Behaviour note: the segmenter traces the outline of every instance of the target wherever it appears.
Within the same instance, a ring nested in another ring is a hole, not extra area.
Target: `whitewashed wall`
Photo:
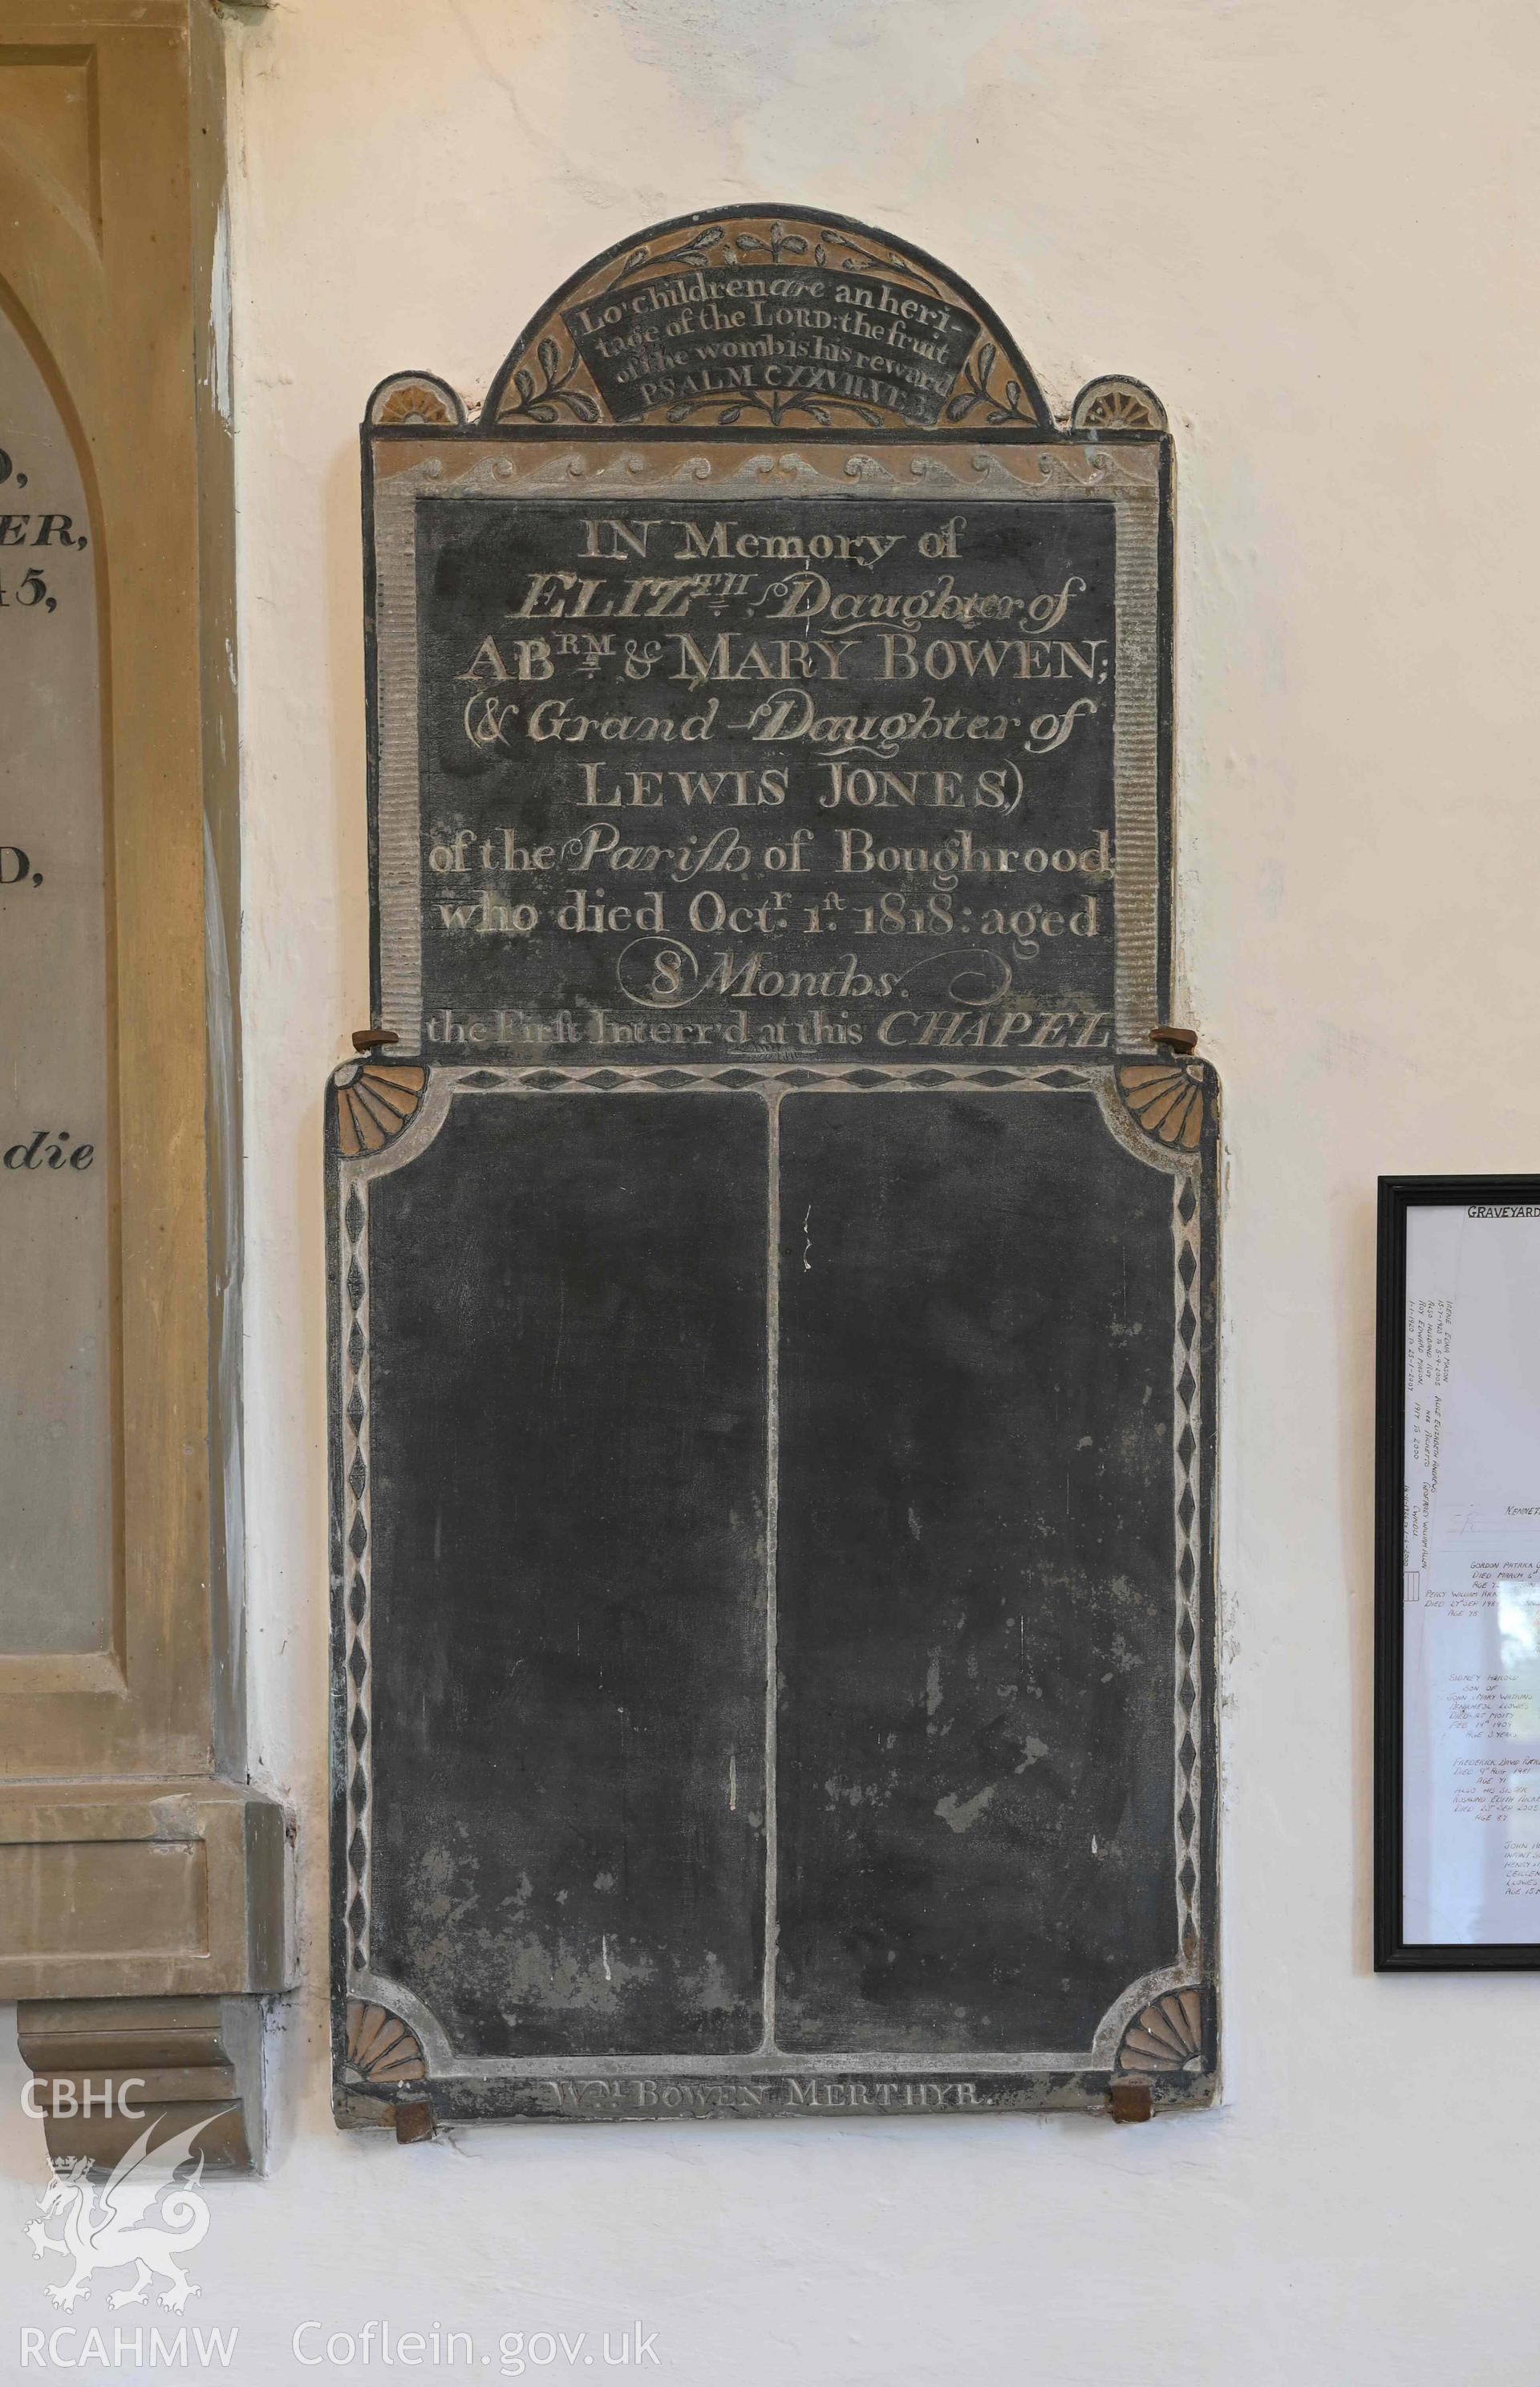
[[[1053,2387],[1472,2387],[1534,2379],[1538,1979],[1374,1978],[1369,1970],[1373,1181],[1378,1170],[1540,1168],[1534,280],[1539,23],[1522,0],[289,0],[231,27],[246,851],[249,1569],[257,1763],[299,1808],[305,1984],[276,2050],[272,2176],[219,2195],[188,2318],[238,2327],[240,2381],[373,2375],[361,2360],[308,2370],[289,2352],[295,2327],[469,2330],[496,2377],[502,2332],[647,2330],[681,2387],[1051,2382]],[[1230,1168],[1224,1294],[1227,2103],[1214,2115],[1131,2130],[1071,2119],[480,2131],[421,2151],[332,2129],[323,2028],[325,1573],[321,1090],[367,1003],[358,418],[370,386],[391,368],[432,367],[475,398],[534,306],[586,258],[650,219],[762,197],[848,211],[928,246],[997,305],[1060,405],[1094,372],[1131,370],[1166,399],[1180,447],[1179,774],[1184,1003],[1226,1081]],[[19,2232],[37,2189],[38,2135],[5,2096],[0,2144],[18,2315],[47,2317]]]

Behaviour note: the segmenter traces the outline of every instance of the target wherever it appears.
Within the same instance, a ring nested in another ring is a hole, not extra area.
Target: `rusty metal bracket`
[[[1149,2083],[1138,2080],[1116,2080],[1109,2087],[1109,2103],[1113,2120],[1118,2124],[1149,2122],[1153,2116],[1153,2102]]]
[[[424,2097],[398,2101],[393,2109],[395,2133],[398,2143],[403,2145],[425,2142],[433,2140],[435,2132],[432,2106]]]

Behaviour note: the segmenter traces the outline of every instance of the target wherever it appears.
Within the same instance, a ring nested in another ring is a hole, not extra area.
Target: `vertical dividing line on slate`
[[[767,1176],[765,1568],[764,1850],[764,1964],[762,1997],[764,2028],[761,2052],[775,2052],[777,1948],[777,1585],[779,1462],[780,1139],[779,1127],[780,1089],[764,1090],[768,1116]]]

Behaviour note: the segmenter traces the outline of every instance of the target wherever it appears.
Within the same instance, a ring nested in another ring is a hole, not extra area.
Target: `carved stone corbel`
[[[30,2001],[19,2009],[19,2051],[34,2075],[29,2103],[42,2117],[49,2157],[56,2164],[85,2156],[96,2169],[109,2169],[147,2129],[149,2150],[195,2128],[194,2152],[208,2171],[248,2172],[259,2165],[262,2150],[262,2011],[254,1997]]]

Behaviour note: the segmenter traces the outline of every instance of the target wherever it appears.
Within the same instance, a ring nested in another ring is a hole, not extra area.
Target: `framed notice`
[[[1377,1485],[1376,1969],[1540,1968],[1540,1177],[1380,1180]]]

